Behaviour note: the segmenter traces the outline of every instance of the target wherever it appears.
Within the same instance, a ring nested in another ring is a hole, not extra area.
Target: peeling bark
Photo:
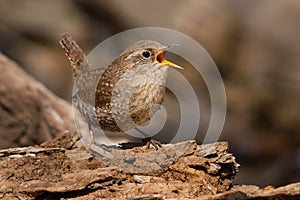
[[[0,192],[3,198],[17,196],[22,199],[58,199],[62,198],[87,199],[92,199],[96,197],[108,198],[157,199],[164,197],[172,198],[183,197],[195,198],[200,195],[218,193],[228,191],[232,186],[232,180],[238,170],[238,166],[233,155],[228,152],[228,144],[225,142],[219,142],[214,144],[202,145],[198,145],[193,141],[189,141],[168,145],[164,145],[159,151],[151,150],[145,150],[145,147],[135,147],[137,148],[122,151],[134,152],[137,156],[144,155],[145,151],[149,153],[154,153],[158,160],[165,158],[168,152],[177,151],[182,151],[178,148],[182,147],[183,154],[172,162],[162,168],[151,171],[134,173],[126,172],[122,170],[122,166],[111,166],[94,157],[91,153],[81,146],[76,135],[68,133],[61,137],[44,143],[40,146],[35,147],[13,148],[0,151]],[[146,162],[145,166],[151,164]]]

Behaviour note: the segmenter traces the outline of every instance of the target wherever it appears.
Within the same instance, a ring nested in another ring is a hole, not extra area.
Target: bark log
[[[5,148],[38,144],[55,137],[59,134],[67,130],[74,130],[71,105],[65,101],[56,96],[40,83],[25,72],[14,62],[2,54],[0,52],[0,138],[0,148]]]
[[[165,151],[179,150],[182,146],[185,152],[177,159],[160,169],[143,173],[126,172],[119,167],[110,165],[95,157],[82,146],[76,133],[68,133],[58,138],[48,141],[39,146],[7,149],[0,151],[0,199],[7,199],[120,199],[167,199],[171,198],[216,200],[235,199],[298,199],[300,195],[300,182],[275,189],[271,187],[261,189],[256,186],[246,185],[232,187],[232,181],[238,170],[238,166],[233,155],[228,152],[228,142],[218,142],[213,144],[197,145],[194,140],[163,146],[159,151],[151,150],[145,150],[145,147],[137,147],[126,151],[141,154],[152,152],[157,152],[158,160],[166,155]]]
[[[148,198],[153,199],[158,198],[185,197],[194,198],[200,195],[207,194],[214,194],[227,191],[232,187],[232,180],[238,170],[238,166],[233,155],[228,152],[228,146],[227,142],[220,142],[212,144],[202,145],[198,145],[193,141],[188,141],[170,145],[164,145],[159,151],[151,150],[147,150],[148,153],[156,153],[157,160],[161,160],[161,156],[166,158],[166,151],[170,152],[180,150],[181,146],[184,151],[182,155],[172,162],[159,169],[145,172],[125,172],[124,168],[104,163],[80,145],[80,141],[75,144],[78,139],[76,134],[67,133],[59,138],[44,143],[40,146],[33,147],[13,148],[0,151],[0,194],[0,198],[41,199],[92,199],[96,197],[120,199],[122,198],[143,199]],[[137,147],[133,149],[120,151],[134,152],[136,155],[145,154],[145,147]],[[146,161],[145,165],[151,165]]]

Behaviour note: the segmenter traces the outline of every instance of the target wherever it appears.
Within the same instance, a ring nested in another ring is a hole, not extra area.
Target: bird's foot
[[[162,148],[162,144],[160,142],[149,137],[147,138],[142,139],[142,142],[131,142],[119,143],[120,147],[123,149],[131,149],[135,147],[139,147],[146,146],[146,149],[150,149],[151,145],[156,149],[154,150],[158,150],[161,146]]]
[[[146,138],[141,141],[146,142],[146,148],[149,149],[150,149],[150,145],[151,145],[156,149],[154,150],[158,150],[161,146],[162,148],[162,144],[160,142],[149,137],[150,138]]]

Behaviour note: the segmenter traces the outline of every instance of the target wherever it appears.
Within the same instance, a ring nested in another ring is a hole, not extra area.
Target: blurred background
[[[256,184],[260,186],[272,185],[278,186],[293,182],[300,181],[300,38],[300,1],[294,0],[242,0],[238,1],[230,0],[163,0],[155,0],[151,1],[141,0],[124,1],[120,0],[101,1],[83,0],[46,0],[42,1],[34,0],[0,0],[0,51],[17,62],[29,73],[44,84],[57,95],[69,101],[71,96],[72,88],[72,76],[68,61],[58,43],[60,33],[69,32],[87,53],[96,45],[112,35],[131,28],[150,26],[156,26],[174,29],[188,35],[199,42],[206,49],[217,65],[224,80],[227,94],[228,108],[225,126],[220,140],[229,141],[230,148],[241,165],[241,169],[235,180],[235,184]]]

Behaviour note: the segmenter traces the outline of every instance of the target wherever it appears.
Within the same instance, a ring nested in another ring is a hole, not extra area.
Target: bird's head
[[[183,69],[183,68],[165,59],[164,54],[168,47],[165,46],[158,42],[150,40],[141,40],[137,42],[128,47],[124,52],[123,55],[126,55],[125,60],[129,60],[133,62],[136,65],[147,65],[152,66],[154,65],[162,67],[170,67],[179,69]]]

